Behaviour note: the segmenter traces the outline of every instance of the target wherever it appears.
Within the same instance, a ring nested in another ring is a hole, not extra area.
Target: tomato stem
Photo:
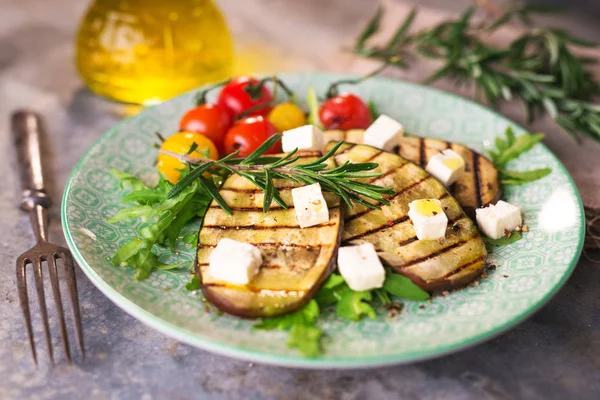
[[[274,99],[264,103],[257,104],[249,108],[245,111],[237,116],[235,120],[237,121],[243,119],[247,117],[251,114],[255,112],[271,106],[275,103]]]
[[[221,87],[231,82],[231,79],[227,79],[217,83],[197,93],[194,98],[194,102],[196,106],[200,106],[206,104],[207,100],[206,98],[208,93],[213,90]]]
[[[343,79],[332,83],[329,87],[326,93],[326,98],[328,99],[337,96],[339,93],[338,86],[345,84],[351,84],[353,85],[358,84],[380,73],[389,66],[389,61],[383,62],[383,64],[373,71],[361,77],[352,79]]]

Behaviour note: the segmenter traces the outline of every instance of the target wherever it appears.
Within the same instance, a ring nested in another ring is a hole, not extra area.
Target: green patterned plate
[[[411,362],[442,355],[488,340],[524,320],[551,298],[565,282],[575,266],[582,248],[584,233],[582,202],[573,181],[563,166],[546,147],[539,145],[512,165],[516,170],[550,166],[554,172],[542,180],[520,187],[508,187],[503,198],[522,207],[526,224],[531,228],[522,240],[493,252],[490,260],[499,266],[477,285],[436,298],[422,309],[418,303],[406,302],[402,315],[391,318],[383,310],[376,318],[350,323],[339,320],[334,313],[324,313],[321,323],[326,333],[323,356],[308,360],[286,346],[286,333],[251,330],[251,321],[205,311],[200,294],[185,291],[188,273],[155,271],[149,279],[139,282],[134,280],[130,269],[114,267],[107,261],[117,248],[136,233],[129,224],[108,225],[105,220],[121,208],[118,182],[109,172],[109,167],[124,170],[150,182],[157,178],[153,162],[158,152],[153,147],[156,130],[168,134],[177,130],[179,117],[192,105],[194,93],[190,92],[125,120],[102,135],[77,164],[66,186],[62,207],[62,221],[67,241],[83,271],[98,288],[121,308],[148,325],[183,342],[214,352],[251,361],[310,368],[352,368]],[[401,121],[409,132],[463,143],[483,151],[487,143],[511,124],[519,135],[523,130],[501,116],[476,104],[453,95],[405,82],[375,78],[352,89],[366,99],[373,99],[381,111]],[[332,74],[284,74],[280,77],[302,97],[310,84],[322,93],[329,83],[345,76]],[[193,251],[183,248],[175,259],[193,259]]]

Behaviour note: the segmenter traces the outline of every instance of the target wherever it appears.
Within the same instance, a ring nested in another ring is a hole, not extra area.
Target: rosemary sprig
[[[175,185],[168,194],[166,198],[172,198],[185,191],[187,187],[198,182],[205,190],[221,207],[224,211],[231,215],[231,210],[212,181],[204,176],[207,172],[219,174],[224,170],[229,173],[238,175],[248,180],[265,192],[263,210],[267,212],[273,200],[286,210],[288,208],[274,182],[274,178],[307,184],[319,183],[323,190],[336,194],[349,206],[358,203],[370,208],[379,208],[380,204],[389,205],[384,196],[395,194],[393,189],[353,180],[380,176],[380,173],[372,172],[378,165],[374,163],[353,163],[347,162],[335,168],[328,168],[327,160],[331,158],[344,142],[339,142],[321,157],[311,162],[296,164],[300,157],[293,151],[283,156],[264,156],[264,153],[280,140],[282,135],[278,134],[272,136],[246,158],[236,158],[238,153],[233,153],[219,160],[192,157],[161,150],[161,153],[172,156],[190,165],[190,172]]]
[[[600,104],[594,104],[594,100],[600,95],[600,85],[585,67],[598,61],[578,56],[571,51],[571,47],[588,47],[596,44],[573,36],[561,29],[535,27],[526,29],[525,33],[504,48],[487,44],[483,38],[516,18],[530,28],[532,14],[551,11],[527,5],[513,4],[495,19],[490,22],[479,23],[472,21],[473,8],[468,8],[459,19],[445,21],[417,33],[408,33],[417,11],[411,12],[387,43],[382,46],[367,46],[368,39],[377,32],[382,14],[379,9],[356,41],[354,49],[355,54],[385,61],[395,57],[397,61],[390,64],[406,69],[417,56],[441,61],[442,65],[424,81],[430,83],[446,77],[454,79],[458,84],[474,84],[477,99],[482,95],[493,105],[515,98],[522,101],[529,122],[547,114],[567,132],[577,138],[581,132],[600,142]]]

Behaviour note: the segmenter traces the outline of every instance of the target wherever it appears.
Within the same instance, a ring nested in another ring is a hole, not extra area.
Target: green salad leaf
[[[552,168],[542,168],[533,170],[525,171],[514,171],[502,170],[501,175],[501,182],[506,185],[520,185],[534,181],[542,178],[548,175],[552,172]]]
[[[185,285],[185,289],[189,291],[197,290],[200,289],[200,282],[197,275],[193,275],[189,282]]]
[[[386,274],[386,278],[384,282],[383,289],[389,293],[395,296],[409,300],[422,301],[429,299],[431,295],[415,284],[408,278],[399,274],[393,273],[388,269]]]
[[[369,100],[371,101],[368,101],[368,107],[371,117],[371,118],[374,122],[381,114],[376,104],[373,100]]]
[[[258,323],[253,326],[254,329],[267,330],[272,330],[276,329],[289,332],[288,346],[291,348],[296,348],[304,355],[308,357],[313,357],[321,353],[321,339],[323,334],[322,330],[315,325],[320,314],[320,310],[316,300],[312,299],[309,303],[300,309],[290,313],[270,318],[264,318]]]
[[[309,107],[309,113],[307,119],[308,124],[314,125],[320,129],[323,129],[323,125],[320,120],[319,113],[319,101],[317,96],[316,91],[313,86],[309,86],[307,93],[307,103]]]
[[[505,237],[507,236],[497,239],[492,239],[488,237],[484,237],[485,240],[488,245],[498,247],[507,245],[515,242],[521,239],[522,235],[520,231],[515,231],[511,233],[510,237]]]
[[[363,315],[373,319],[376,315],[375,311],[370,303],[373,297],[370,291],[354,291],[349,288],[343,292],[336,308],[336,314],[345,319],[352,321],[359,321]]]
[[[520,185],[532,182],[542,178],[548,175],[553,171],[549,168],[543,168],[526,171],[517,171],[507,170],[506,167],[509,162],[519,157],[530,150],[545,137],[540,133],[531,135],[525,134],[517,137],[510,126],[505,129],[505,138],[496,137],[495,142],[495,149],[488,152],[492,162],[499,172],[501,182],[506,185]]]
[[[114,169],[110,172],[120,179],[120,184],[122,188],[130,187],[132,191],[123,196],[122,201],[126,203],[138,203],[121,210],[106,221],[110,223],[117,223],[134,219],[138,219],[142,222],[137,231],[138,236],[131,239],[120,247],[111,259],[111,263],[116,266],[128,266],[136,269],[134,279],[141,280],[147,278],[154,269],[167,270],[177,269],[190,261],[173,264],[166,264],[162,262],[157,254],[160,247],[168,247],[173,251],[184,227],[188,222],[196,218],[203,217],[210,203],[212,197],[204,191],[197,181],[186,187],[175,196],[169,198],[168,195],[174,186],[161,176],[158,183],[155,187],[147,186],[134,176]],[[193,244],[197,243],[197,233],[185,235],[184,239],[186,243]]]

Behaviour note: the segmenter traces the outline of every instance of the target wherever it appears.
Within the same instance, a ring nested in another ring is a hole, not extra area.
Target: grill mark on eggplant
[[[362,161],[362,163],[365,163],[370,162],[385,152],[381,151],[378,151],[373,155],[367,158],[366,160]]]
[[[230,209],[234,211],[247,212],[263,212],[263,206],[257,207],[235,207],[229,206]],[[293,209],[296,207],[293,205],[288,205],[286,209],[280,206],[279,204],[274,203],[270,206],[269,210],[287,210]],[[221,209],[220,205],[212,205],[208,208],[213,209]],[[327,208],[330,210],[338,209],[341,206],[338,205]]]
[[[382,230],[386,228],[392,227],[409,219],[410,217],[406,216],[393,221],[391,222],[400,221],[398,222],[396,223],[383,225],[376,229]],[[418,240],[416,235],[402,241],[398,243],[397,248],[405,246],[413,242]],[[361,238],[368,234],[377,233],[375,232],[366,232],[359,235],[359,236],[344,240],[344,244],[355,240],[358,238]],[[448,226],[452,225],[464,218],[465,217],[461,215],[456,218],[448,221]],[[376,251],[384,251],[382,250],[376,248]],[[403,221],[398,220],[404,219],[403,218],[407,218]],[[445,197],[447,196],[443,196],[439,199]],[[372,230],[376,230],[375,228]]]
[[[233,211],[239,211],[243,212],[254,211],[261,211],[262,213],[263,208],[261,207],[235,207],[229,206],[229,208]],[[287,210],[275,203],[270,206],[269,210]],[[212,205],[208,208],[213,209],[221,209],[221,206],[217,205]],[[295,209],[294,205],[289,205],[288,204],[287,209]]]
[[[261,189],[260,188],[252,189],[230,188],[220,188],[219,191],[226,191],[238,193],[247,193],[251,194],[258,193],[263,193],[265,192]],[[290,190],[300,187],[298,186],[283,186],[282,187],[278,187],[276,188],[280,191],[285,190]]]
[[[293,248],[299,248],[309,250],[320,249],[324,247],[329,247],[334,245],[332,244],[325,244],[311,245],[290,243],[276,242],[262,242],[260,243],[250,243],[254,246],[259,247],[270,247]],[[200,244],[197,248],[215,248],[217,245],[212,245]],[[207,263],[198,263],[201,265],[208,265],[208,261]]]
[[[425,168],[426,164],[426,151],[425,140],[422,136],[419,139],[419,164],[421,168]]]
[[[367,183],[372,184],[390,175],[395,173],[404,167],[411,164],[407,162],[402,164],[395,168],[391,169],[384,173],[379,176],[371,178],[367,181]]]
[[[263,226],[259,226],[253,225],[243,226],[235,225],[231,226],[223,225],[203,225],[203,229],[208,228],[223,230],[266,230],[289,229],[309,229],[325,227],[330,226],[334,226],[337,224],[334,222],[332,223],[326,223],[309,227],[302,228],[298,225],[285,225]]]
[[[251,286],[243,286],[244,290],[247,290],[255,293],[268,292],[292,293],[299,293],[297,294],[302,295],[307,291],[303,289],[276,289],[258,288]],[[236,286],[219,283],[207,283],[201,285],[204,287],[224,287],[235,288]]]
[[[476,234],[466,239],[455,243],[451,245],[436,251],[426,256],[421,257],[407,262],[402,265],[403,269],[430,259],[436,257],[445,253],[453,249],[471,241],[472,240],[476,239],[478,235]]]
[[[476,205],[479,209],[482,205],[482,192],[480,178],[480,158],[479,160],[480,155],[476,152],[472,152],[473,158],[473,176],[475,188],[476,200]]]
[[[401,195],[405,192],[412,189],[428,179],[435,179],[431,176],[427,176],[419,180],[406,187],[399,192],[398,192],[385,200],[390,202]],[[346,218],[345,221],[347,223],[370,212],[377,211],[376,209],[369,209],[362,212],[353,215]],[[440,200],[448,196],[448,193],[445,193],[437,199]]]
[[[392,227],[403,222],[407,221],[409,218],[407,215],[400,218],[393,220],[389,221],[385,225],[381,225],[375,228],[369,230],[358,235],[345,239],[344,242],[346,242],[356,240],[368,235],[370,235],[374,233],[376,233],[386,228]]]
[[[356,146],[356,144],[352,143],[345,143],[349,146],[348,147],[341,151],[335,154],[336,156],[341,155],[346,153]],[[345,133],[344,131],[344,140],[346,139],[347,135],[346,131]]]
[[[445,275],[442,279],[446,279],[456,274],[474,264],[481,262],[485,260],[485,257],[480,257],[476,259],[468,262],[460,266],[459,266],[454,270]]]

